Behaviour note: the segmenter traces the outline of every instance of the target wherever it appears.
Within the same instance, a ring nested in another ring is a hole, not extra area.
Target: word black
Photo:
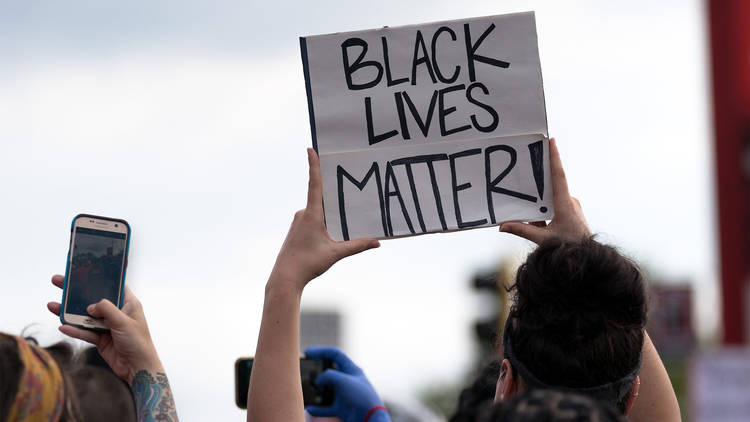
[[[368,50],[368,44],[365,40],[355,37],[346,39],[341,45],[343,64],[347,85],[350,90],[362,90],[378,86],[385,72],[387,87],[409,82],[413,85],[417,84],[416,74],[419,66],[424,66],[429,74],[433,84],[440,82],[446,84],[454,83],[458,78],[462,69],[460,65],[455,66],[450,76],[445,76],[437,60],[437,44],[443,34],[450,37],[451,42],[457,41],[456,33],[450,28],[443,25],[434,33],[431,40],[431,54],[428,53],[424,38],[420,29],[416,32],[411,69],[411,78],[407,77],[394,79],[391,71],[387,38],[381,36],[383,63],[373,60],[363,61]],[[489,26],[476,41],[472,42],[470,25],[467,23],[463,25],[466,54],[466,62],[471,83],[476,81],[475,61],[502,68],[508,68],[511,63],[477,54],[477,51],[482,43],[495,27],[494,23]],[[356,72],[369,67],[375,68],[376,76],[369,81],[355,84],[351,76]],[[360,46],[360,53],[352,64],[349,58],[349,49]]]

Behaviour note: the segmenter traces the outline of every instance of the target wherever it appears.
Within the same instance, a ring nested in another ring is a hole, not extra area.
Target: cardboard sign
[[[545,108],[534,14],[528,12],[506,15],[300,38],[312,133],[313,145],[320,157],[326,223],[331,236],[339,241],[363,236],[383,238],[494,225],[509,220],[533,221],[549,219],[553,216]]]
[[[691,419],[700,422],[732,422],[747,421],[750,414],[750,389],[747,384],[750,377],[750,349],[739,347],[725,347],[725,348],[701,352],[693,357],[689,379],[690,383],[690,393]]]

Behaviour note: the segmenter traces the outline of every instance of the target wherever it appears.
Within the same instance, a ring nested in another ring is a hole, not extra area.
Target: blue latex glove
[[[317,359],[326,358],[332,360],[335,364],[337,369],[328,369],[316,377],[315,384],[319,386],[331,386],[335,387],[335,393],[333,405],[329,407],[307,406],[306,410],[310,415],[318,417],[337,417],[346,422],[364,422],[366,415],[371,414],[367,422],[390,422],[390,418],[387,412],[383,409],[376,410],[370,414],[371,410],[377,406],[383,406],[383,403],[361,369],[340,350],[333,347],[308,347],[305,353],[307,358]]]

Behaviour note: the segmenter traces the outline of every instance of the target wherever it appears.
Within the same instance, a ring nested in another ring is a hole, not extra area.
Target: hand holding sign
[[[274,265],[271,280],[278,280],[282,282],[289,282],[297,289],[301,291],[309,281],[315,278],[323,273],[339,260],[366,250],[379,247],[379,243],[376,239],[364,238],[341,242],[334,241],[327,233],[324,222],[322,202],[322,185],[319,161],[317,155],[313,149],[308,149],[309,175],[308,197],[306,208],[296,212],[291,226]]]
[[[550,167],[554,197],[555,215],[550,224],[539,226],[533,223],[528,224],[517,222],[506,222],[501,224],[500,231],[510,233],[524,238],[538,244],[552,237],[558,237],[566,239],[577,240],[591,235],[579,201],[570,195],[565,174],[557,147],[555,139],[551,138],[549,143],[550,147]]]

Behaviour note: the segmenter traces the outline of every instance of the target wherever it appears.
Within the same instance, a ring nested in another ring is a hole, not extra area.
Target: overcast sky
[[[607,2],[511,1],[348,2],[134,1],[0,2],[0,218],[6,223],[0,239],[0,330],[15,333],[30,324],[44,344],[59,339],[56,319],[45,310],[45,303],[61,296],[48,280],[53,273],[63,273],[71,218],[81,212],[124,218],[133,226],[128,283],[144,303],[152,332],[173,385],[180,415],[185,421],[244,417],[233,405],[233,365],[235,358],[254,354],[266,278],[295,210],[304,207],[307,173],[305,148],[311,144],[306,100],[298,48],[298,36],[531,10],[535,9],[550,135],[557,137],[573,194],[580,199],[592,228],[665,280],[691,282],[696,289],[697,323],[702,337],[712,336],[718,312],[711,132],[703,1],[691,0]],[[493,268],[502,256],[521,260],[532,246],[492,228],[387,241],[380,249],[346,260],[309,285],[303,299],[303,309],[336,309],[344,316],[343,347],[366,371],[384,397],[409,403],[423,387],[455,380],[468,369],[473,357],[471,324],[484,311],[482,298],[468,287],[476,270]]]

